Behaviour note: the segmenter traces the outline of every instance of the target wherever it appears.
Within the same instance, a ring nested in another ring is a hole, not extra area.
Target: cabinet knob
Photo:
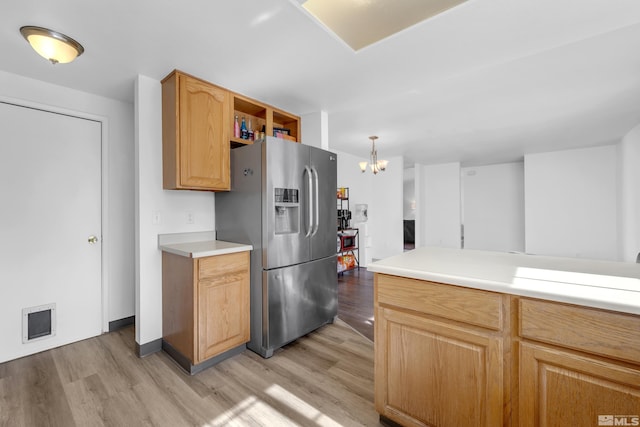
[[[88,237],[88,243],[93,244],[97,243],[98,241],[98,237],[93,235]]]

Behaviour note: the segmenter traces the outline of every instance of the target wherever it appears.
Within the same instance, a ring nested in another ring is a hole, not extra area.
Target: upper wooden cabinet
[[[244,118],[248,127],[250,122],[252,129],[264,130],[266,136],[275,136],[279,132],[280,137],[299,142],[301,141],[301,121],[299,117],[252,99],[232,92],[174,69],[162,82],[163,172],[163,189],[226,191],[230,190],[230,149],[253,143],[253,140],[234,137],[234,120],[237,115],[240,122]]]
[[[178,71],[174,71],[162,81],[163,159],[163,189],[182,189],[220,191],[228,191],[230,187],[229,127],[231,106],[231,93],[224,89]]]

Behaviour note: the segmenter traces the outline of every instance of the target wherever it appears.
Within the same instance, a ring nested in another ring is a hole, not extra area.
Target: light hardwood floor
[[[334,324],[325,326],[278,351],[272,358],[266,360],[248,350],[194,376],[187,376],[163,351],[141,359],[135,356],[133,327],[27,357],[0,364],[0,426],[204,426],[380,426],[373,404],[373,344],[339,320]]]

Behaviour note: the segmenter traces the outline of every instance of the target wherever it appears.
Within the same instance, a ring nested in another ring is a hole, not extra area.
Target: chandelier
[[[375,175],[380,171],[385,171],[388,161],[384,160],[377,160],[377,151],[375,145],[375,141],[379,138],[376,136],[370,136],[369,138],[372,142],[372,150],[370,156],[370,164],[371,170]],[[359,165],[363,174],[366,170],[368,162],[359,162]]]

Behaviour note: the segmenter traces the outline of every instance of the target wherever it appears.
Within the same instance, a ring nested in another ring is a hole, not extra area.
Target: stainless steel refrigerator
[[[251,340],[246,346],[264,357],[271,357],[275,350],[333,320],[337,313],[336,233],[337,215],[335,200],[337,180],[337,155],[328,151],[268,136],[264,141],[231,150],[231,192],[217,193],[215,201],[217,239],[252,244],[254,249],[251,254]]]

